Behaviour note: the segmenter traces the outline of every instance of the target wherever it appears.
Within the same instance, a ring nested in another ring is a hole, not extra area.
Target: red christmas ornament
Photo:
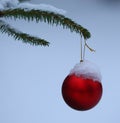
[[[88,110],[94,107],[100,101],[102,94],[103,89],[102,88],[101,80],[101,76],[99,71],[95,66],[94,64],[87,61],[86,61],[78,64],[74,67],[70,73],[65,79],[62,86],[62,95],[65,102],[72,108],[78,110],[85,111],[83,110]]]

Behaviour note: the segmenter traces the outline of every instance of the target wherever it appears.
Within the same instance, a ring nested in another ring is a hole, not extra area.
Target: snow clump
[[[79,77],[81,76],[85,78],[92,79],[95,81],[97,81],[101,82],[101,77],[102,79],[101,74],[99,68],[93,63],[89,61],[85,60],[85,61],[79,63],[75,65],[73,69],[70,71],[70,75],[73,74],[74,74]]]
[[[17,6],[19,2],[18,0],[0,0],[0,10],[9,9],[13,8]]]

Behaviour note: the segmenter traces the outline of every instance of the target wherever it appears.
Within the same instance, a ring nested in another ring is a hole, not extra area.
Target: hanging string
[[[84,39],[84,43],[83,54],[83,62],[85,60],[85,56],[86,48],[86,39]]]
[[[80,48],[81,52],[80,50],[81,54],[81,57],[80,62],[83,62],[83,45],[82,36],[81,34],[80,42],[80,46],[81,44]]]
[[[80,43],[81,47],[80,45],[81,55],[80,63],[81,61],[82,63],[85,59],[86,46],[91,52],[95,52],[95,50],[88,46],[88,45],[85,38],[84,37],[84,41],[83,43],[83,38],[81,34]]]

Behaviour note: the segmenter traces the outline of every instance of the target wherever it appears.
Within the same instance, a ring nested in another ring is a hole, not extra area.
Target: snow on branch
[[[28,10],[33,10],[31,9],[38,10],[42,10],[49,11],[61,14],[65,14],[67,12],[65,10],[61,9],[59,9],[51,5],[45,4],[37,4],[39,5],[28,3],[22,3],[18,5],[17,8],[22,8]]]
[[[29,10],[33,10],[31,9],[38,10],[44,10],[53,12],[61,14],[65,14],[67,12],[65,10],[61,9],[59,9],[51,5],[45,4],[34,4],[27,2],[20,2],[17,0],[0,0],[0,10],[8,9],[12,9],[10,8],[15,9],[15,8],[18,9],[16,8],[26,9],[26,11]]]

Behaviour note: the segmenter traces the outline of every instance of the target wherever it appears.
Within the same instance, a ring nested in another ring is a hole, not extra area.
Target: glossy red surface
[[[73,74],[74,75],[68,75],[65,79],[62,86],[62,95],[65,102],[72,108],[78,110],[85,111],[83,110],[88,110],[92,108],[98,103],[101,98],[103,89],[102,90],[102,85],[101,83],[97,81],[93,81],[92,79],[86,79],[82,77],[78,77]]]

